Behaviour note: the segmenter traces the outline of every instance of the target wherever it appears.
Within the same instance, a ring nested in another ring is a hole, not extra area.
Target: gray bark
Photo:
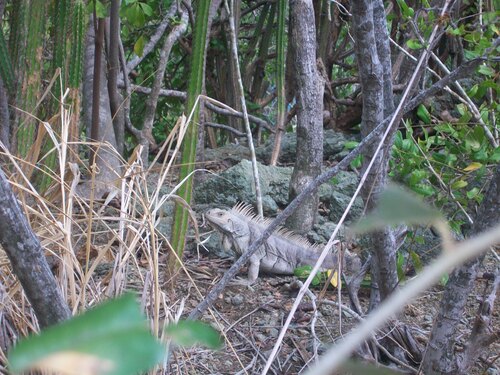
[[[394,110],[391,76],[391,61],[388,35],[384,12],[383,3],[379,0],[373,1],[363,0],[353,2],[352,6],[355,49],[363,94],[363,107],[361,133],[364,138]],[[387,297],[397,285],[396,256],[396,236],[392,228],[387,228],[371,235],[372,267],[372,275],[379,290],[373,289],[372,307],[378,302],[379,296],[383,299]],[[367,209],[371,210],[375,207],[379,194],[386,184],[387,180],[388,164],[392,142],[392,134],[390,134],[386,145],[375,161],[363,188],[362,193]],[[372,145],[364,153],[364,169],[373,157],[376,145]]]
[[[55,324],[70,317],[71,313],[59,290],[55,279],[46,260],[40,242],[31,229],[21,209],[6,177],[0,168],[0,244],[5,251],[12,265],[14,273],[19,279],[27,297],[37,317],[41,328]]]
[[[296,153],[297,157],[290,184],[289,201],[291,201],[305,189],[321,172],[323,156],[323,101],[324,83],[318,71],[316,60],[316,35],[313,4],[311,0],[291,0],[290,5],[290,43],[293,44],[292,53],[293,64],[296,81],[296,92],[298,108],[297,115],[297,148]],[[301,210],[294,213],[287,221],[287,226],[300,233],[308,232],[316,221],[319,201],[318,194],[314,193],[306,199]]]
[[[108,64],[108,90],[110,98],[110,106],[116,140],[117,148],[118,152],[123,156],[124,148],[124,114],[121,105],[122,99],[118,91],[118,75],[120,70],[119,59],[120,31],[120,20],[119,16],[120,0],[111,0],[110,12],[109,31]]]
[[[8,99],[4,84],[2,79],[0,77],[0,140],[8,150],[10,147],[10,116],[8,104]]]
[[[94,56],[95,52],[94,43],[95,34],[92,20],[91,20],[85,43],[84,66],[84,77],[82,85],[82,103],[83,121],[87,130],[87,134],[91,134],[90,129],[92,121],[91,115],[92,111]],[[98,173],[96,176],[96,187],[95,196],[97,197],[110,190],[121,175],[121,165],[118,156],[115,152],[111,152],[108,147],[102,146],[98,148],[96,162]],[[100,82],[99,130],[97,140],[101,142],[106,142],[116,149],[116,140],[111,115],[106,75],[103,69],[101,69]],[[83,196],[89,196],[90,186],[87,185],[83,186],[79,186],[79,194]],[[104,59],[104,53],[102,57]]]
[[[483,256],[469,262],[458,268],[451,274],[442,298],[438,314],[432,329],[430,337],[421,367],[424,374],[463,374],[468,373],[469,366],[473,364],[469,356],[465,361],[455,350],[455,345],[457,341],[459,323],[462,318],[468,297],[472,291],[477,274],[484,258]],[[477,234],[497,224],[500,220],[500,163],[496,168],[495,172],[483,201],[480,206],[469,235]],[[478,355],[482,351],[477,347],[475,351]]]

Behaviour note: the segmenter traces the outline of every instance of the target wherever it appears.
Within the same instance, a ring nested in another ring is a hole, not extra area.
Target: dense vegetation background
[[[449,229],[437,229],[451,242],[475,236],[500,222],[500,158],[498,117],[498,11],[492,1],[394,1],[266,0],[158,1],[0,0],[0,142],[1,160],[0,241],[12,265],[2,276],[2,291],[10,296],[4,307],[1,349],[3,364],[8,350],[18,337],[63,320],[98,301],[121,294],[128,275],[124,264],[141,251],[148,269],[147,311],[153,333],[159,336],[167,309],[159,278],[166,268],[172,277],[180,269],[188,228],[194,171],[204,169],[206,150],[237,142],[252,148],[267,141],[274,145],[269,165],[279,165],[282,134],[296,133],[297,147],[288,200],[296,205],[286,212],[288,228],[304,233],[311,229],[318,218],[318,194],[307,188],[320,183],[323,164],[323,130],[355,134],[360,141],[346,144],[346,159],[338,166],[360,172],[360,193],[368,211],[376,207],[389,178],[403,184],[443,212]],[[464,352],[456,353],[457,326],[484,256],[456,268],[447,279],[442,302],[422,360],[410,364],[393,344],[385,342],[390,360],[427,373],[466,373],[483,350],[499,337],[489,325],[496,293],[489,293],[489,311],[481,313]],[[367,314],[393,295],[401,283],[398,249],[406,227],[388,226],[370,235],[372,296]],[[171,238],[157,231],[154,222],[165,200],[175,200]],[[103,291],[94,280],[99,263],[113,248],[113,279]],[[113,199],[120,209],[112,226],[106,220],[106,208]],[[497,253],[495,271],[490,280],[494,292],[500,280]],[[255,175],[256,207],[262,215],[259,180]],[[158,258],[169,253],[167,267]],[[26,296],[15,285],[18,276]],[[164,195],[167,183],[175,192]],[[33,310],[23,305],[27,296]]]

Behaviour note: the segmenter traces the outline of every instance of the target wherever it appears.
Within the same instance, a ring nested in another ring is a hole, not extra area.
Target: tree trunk
[[[87,135],[91,134],[90,128],[92,121],[91,117],[93,104],[92,100],[93,96],[93,79],[95,47],[95,32],[92,20],[90,21],[86,41],[84,59],[84,75],[82,87],[82,104],[83,120],[87,130]],[[98,149],[96,161],[98,173],[96,176],[96,183],[95,198],[102,196],[105,192],[109,192],[113,187],[121,176],[121,172],[120,161],[116,152],[112,152],[107,146],[102,145]],[[94,141],[104,142],[108,143],[116,149],[116,141],[111,114],[107,85],[107,81],[104,69],[101,69],[100,80],[100,86],[99,105],[98,138]],[[88,184],[83,186],[79,186],[79,194],[88,197],[90,194],[90,187]],[[105,67],[105,57],[102,53],[103,64]]]
[[[2,79],[0,77],[0,140],[9,151],[10,149],[10,116],[8,104],[8,99],[5,87]]]
[[[41,244],[31,229],[21,209],[6,177],[0,168],[0,243],[7,254],[15,274],[19,279],[21,284],[42,328],[55,324],[70,317],[71,313],[59,290],[57,283],[46,260]]]
[[[394,107],[392,94],[391,65],[389,42],[382,0],[370,1],[364,0],[352,2],[353,24],[356,57],[357,58],[363,95],[363,107],[361,133],[363,137],[367,136],[381,121],[393,111]],[[379,291],[373,289],[372,307],[378,303],[378,293],[383,300],[391,293],[396,286],[398,281],[396,267],[396,237],[393,229],[387,228],[371,235],[372,267],[372,274]],[[386,184],[392,138],[392,134],[390,134],[386,145],[375,161],[363,187],[362,193],[367,209],[371,210],[375,207],[380,193]],[[372,145],[364,154],[364,169],[373,157],[376,145]]]
[[[118,75],[120,70],[119,59],[120,29],[120,20],[119,16],[120,4],[120,0],[111,0],[109,30],[108,65],[108,88],[110,104],[110,108],[112,117],[114,130],[116,139],[117,149],[120,155],[123,155],[124,149],[124,131],[125,123],[123,118],[124,114],[121,105],[122,99],[118,89]]]
[[[467,373],[469,366],[473,364],[470,360],[466,364],[455,352],[455,345],[457,340],[459,323],[462,318],[467,299],[472,291],[479,268],[485,256],[481,256],[459,267],[451,274],[442,297],[439,312],[433,326],[421,368],[425,374],[458,374]],[[479,208],[473,225],[470,231],[471,236],[490,228],[500,222],[500,163],[496,168],[488,190]]]
[[[323,99],[324,83],[319,74],[316,62],[316,36],[313,5],[312,0],[291,0],[290,5],[290,42],[293,46],[293,63],[296,80],[296,90],[298,108],[297,115],[297,148],[296,153],[297,157],[290,184],[289,201],[293,200],[309,183],[321,173],[321,169],[323,157]],[[319,200],[317,192],[304,202],[301,210],[295,212],[287,221],[287,226],[301,233],[308,232],[313,226],[316,220]]]

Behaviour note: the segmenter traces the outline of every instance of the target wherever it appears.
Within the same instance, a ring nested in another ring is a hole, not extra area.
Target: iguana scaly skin
[[[258,249],[250,258],[248,272],[248,283],[256,282],[260,271],[275,274],[293,274],[296,268],[306,265],[314,265],[319,257],[319,246],[310,244],[306,239],[282,228],[268,238],[264,245]],[[239,255],[243,254],[249,247],[252,242],[256,240],[267,227],[272,220],[261,218],[255,215],[251,206],[240,202],[230,210],[212,209],[205,213],[205,218],[209,225],[223,235],[223,245],[226,250],[232,249]],[[337,255],[329,255],[321,266],[325,269],[334,269],[338,267]],[[349,262],[343,264],[349,268],[355,256],[354,268],[361,269],[361,263],[358,256],[349,254]]]

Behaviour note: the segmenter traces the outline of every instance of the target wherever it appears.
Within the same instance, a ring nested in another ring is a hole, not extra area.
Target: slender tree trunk
[[[469,357],[469,361],[463,361],[460,355],[454,351],[457,340],[459,323],[462,318],[467,300],[472,291],[478,270],[482,263],[484,255],[469,262],[458,268],[451,274],[442,297],[439,312],[433,326],[421,368],[425,374],[466,374],[473,363]],[[480,206],[470,232],[472,236],[492,227],[500,222],[500,163],[496,168],[488,190]],[[482,348],[475,348],[479,354]]]
[[[4,85],[3,81],[0,77],[0,140],[6,148],[10,150],[10,116],[8,104],[8,99],[6,91]]]
[[[313,5],[312,0],[291,0],[290,5],[290,41],[293,45],[293,63],[296,79],[298,111],[297,116],[297,157],[290,184],[289,198],[290,202],[312,181],[321,173],[323,157],[323,101],[324,83],[319,74],[316,62],[316,36]],[[299,232],[305,233],[309,231],[316,221],[319,201],[318,194],[314,193],[304,201],[302,210],[296,212],[287,220],[287,226]]]
[[[352,7],[356,57],[357,58],[363,95],[362,132],[363,137],[367,136],[394,108],[392,92],[391,69],[389,42],[382,0],[371,1],[363,0],[353,2]],[[379,290],[373,289],[372,307],[378,302],[378,292],[383,300],[396,288],[398,280],[396,269],[396,237],[393,229],[387,228],[371,235],[372,265],[372,273]],[[386,184],[392,136],[390,136],[382,153],[377,158],[363,188],[362,193],[367,209],[373,209],[376,204],[379,194]],[[364,152],[364,166],[366,167],[373,156],[376,144]]]
[[[120,20],[119,16],[120,4],[120,0],[111,0],[110,13],[108,60],[108,89],[111,113],[115,135],[117,148],[118,152],[123,156],[124,146],[124,127],[123,110],[120,109],[121,97],[118,91],[118,75],[120,70],[119,59],[120,29]]]
[[[95,141],[102,142],[106,142],[116,149],[116,140],[111,115],[106,76],[104,70],[100,68],[99,85],[95,85],[99,92],[97,105],[96,109],[97,113],[93,112],[94,104],[93,100],[94,88],[94,57],[96,52],[94,40],[95,38],[95,32],[92,20],[91,19],[85,43],[84,62],[84,74],[82,86],[82,106],[83,120],[87,130],[87,134]],[[96,176],[97,189],[95,193],[96,198],[103,193],[110,191],[121,176],[121,168],[120,161],[117,154],[111,151],[108,147],[102,145],[98,148],[96,163],[99,172]],[[89,197],[90,193],[90,188],[89,184],[79,186],[79,194]],[[97,129],[91,130],[92,126],[93,115],[95,117]],[[100,57],[104,60],[104,54]]]
[[[70,317],[71,313],[61,294],[56,281],[45,258],[40,242],[31,229],[21,209],[6,177],[0,168],[0,243],[7,254],[15,274],[19,279],[28,299],[34,310],[41,328],[55,324]]]

